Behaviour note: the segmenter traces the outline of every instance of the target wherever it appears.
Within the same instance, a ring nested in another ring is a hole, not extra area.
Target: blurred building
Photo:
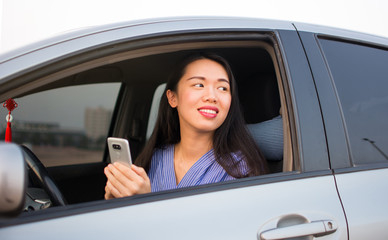
[[[85,120],[84,120],[86,136],[90,139],[91,139],[95,141],[102,137],[106,137],[109,129],[112,112],[111,110],[108,110],[102,107],[99,107],[95,108],[86,108],[85,111]]]

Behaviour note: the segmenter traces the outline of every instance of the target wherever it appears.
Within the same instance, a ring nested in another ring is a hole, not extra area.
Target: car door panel
[[[112,239],[123,237],[130,239],[215,239],[254,239],[270,226],[283,226],[296,224],[301,219],[305,219],[305,223],[327,220],[334,222],[338,226],[336,231],[319,238],[322,239],[347,239],[346,223],[336,189],[332,174],[314,176],[310,175],[293,180],[268,183],[255,185],[255,180],[245,182],[253,185],[226,190],[179,197],[147,203],[147,199],[165,197],[172,192],[160,193],[155,196],[143,197],[143,203],[131,205],[131,198],[120,199],[120,203],[127,201],[129,206],[114,208],[103,211],[98,211],[38,221],[1,229],[0,234],[7,239],[18,239],[28,236],[32,238],[38,237],[42,239],[67,239],[73,236],[89,238],[107,238]],[[55,231],[41,231],[42,228],[49,229],[55,229]],[[104,207],[102,202],[100,207]]]
[[[365,99],[379,99],[385,93],[386,83],[383,72],[387,68],[381,63],[386,62],[380,58],[387,58],[387,49],[372,42],[368,43],[364,40],[358,39],[358,35],[353,34],[352,38],[330,35],[324,33],[316,34],[305,32],[300,32],[301,39],[305,48],[313,73],[320,101],[324,119],[329,151],[331,166],[334,170],[339,194],[342,202],[348,223],[349,239],[386,239],[388,235],[386,230],[388,215],[386,204],[387,194],[387,165],[384,151],[386,136],[386,115],[382,109],[387,106],[386,101],[382,101],[377,105],[365,103]],[[363,137],[357,138],[358,147],[353,146],[355,140],[351,138],[361,130],[365,133]],[[354,120],[366,127],[358,128],[350,127]],[[368,107],[356,109],[348,106],[364,105]],[[345,116],[353,111],[358,113],[352,117]],[[369,113],[363,109],[373,109],[373,106],[379,106]],[[382,138],[378,141],[374,137],[381,134]],[[361,92],[368,87],[370,91]],[[368,75],[366,79],[362,73]]]
[[[388,198],[388,184],[387,180],[388,172],[388,168],[382,168],[384,169],[366,170],[353,172],[345,172],[336,174],[336,180],[339,192],[349,224],[349,236],[351,240],[364,239],[388,239],[388,234],[385,227],[388,226],[388,210],[386,201]]]

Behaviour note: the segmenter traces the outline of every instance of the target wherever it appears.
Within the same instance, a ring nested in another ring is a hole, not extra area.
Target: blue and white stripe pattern
[[[162,149],[157,149],[153,155],[148,175],[150,179],[152,192],[167,190],[178,188],[186,187],[232,180],[235,178],[227,174],[225,170],[218,163],[215,159],[214,150],[212,149],[200,158],[188,171],[179,183],[178,185],[176,182],[176,178],[174,166],[174,144]],[[240,161],[244,167],[246,171],[246,166],[244,161]],[[241,159],[235,159],[238,161]]]

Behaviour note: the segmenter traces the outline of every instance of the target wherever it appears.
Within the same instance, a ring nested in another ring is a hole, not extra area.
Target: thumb
[[[134,172],[135,172],[144,179],[147,179],[148,177],[148,176],[145,170],[144,169],[144,168],[136,166],[137,165],[132,164],[131,167]]]

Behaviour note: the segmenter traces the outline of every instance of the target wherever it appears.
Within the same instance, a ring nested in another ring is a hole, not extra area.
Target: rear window
[[[343,115],[345,128],[346,127],[351,156],[354,164],[376,163],[381,162],[387,162],[388,148],[388,50],[380,48],[352,43],[325,39],[319,39],[334,81]]]

